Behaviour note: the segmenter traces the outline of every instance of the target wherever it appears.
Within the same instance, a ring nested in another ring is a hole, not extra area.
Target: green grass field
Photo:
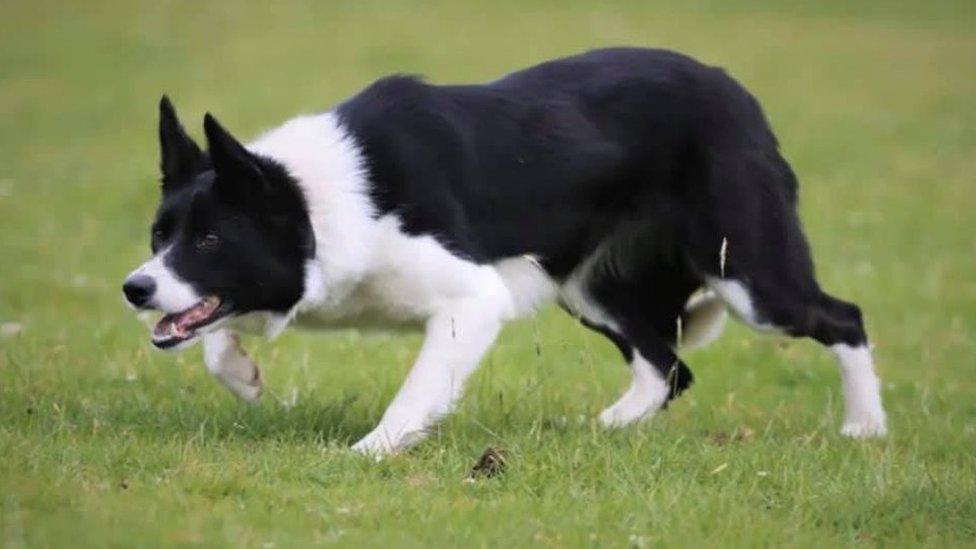
[[[559,2],[282,2],[267,10],[238,2],[4,2],[0,11],[0,433],[0,545],[8,547],[227,545],[271,548],[315,544],[425,546],[976,546],[976,2],[769,2],[572,3]],[[699,382],[668,410],[645,425],[610,433],[597,429],[594,415],[617,397],[629,378],[614,349],[554,309],[508,327],[474,379],[458,412],[415,450],[377,464],[350,454],[344,447],[371,428],[402,379],[420,342],[418,335],[287,334],[273,342],[246,342],[264,369],[268,392],[259,406],[242,406],[207,376],[198,348],[177,356],[152,352],[145,327],[121,304],[120,281],[148,252],[148,225],[157,197],[156,101],[169,92],[195,135],[207,109],[245,137],[299,112],[322,110],[388,72],[422,73],[435,82],[481,81],[543,59],[608,44],[663,45],[725,67],[760,98],[801,181],[801,210],[825,288],[864,307],[883,381],[892,434],[883,441],[855,442],[841,438],[838,376],[829,355],[812,343],[759,337],[734,324],[714,346],[685,355]],[[490,444],[507,447],[510,465],[503,475],[473,483],[462,482],[478,455]]]

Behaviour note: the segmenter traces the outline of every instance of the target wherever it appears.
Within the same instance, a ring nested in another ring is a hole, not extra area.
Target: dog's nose
[[[146,305],[154,293],[156,288],[155,280],[151,277],[146,275],[133,275],[124,281],[123,291],[128,301],[137,307]]]

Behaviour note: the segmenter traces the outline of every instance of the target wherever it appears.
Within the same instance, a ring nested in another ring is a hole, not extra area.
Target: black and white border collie
[[[155,347],[178,350],[202,338],[207,369],[239,397],[254,401],[262,391],[259,371],[241,350],[235,332],[243,330],[275,334],[289,324],[320,328],[422,325],[427,335],[412,370],[375,429],[353,447],[369,455],[395,452],[419,441],[437,419],[452,411],[465,383],[507,320],[528,314],[550,299],[618,346],[633,375],[630,388],[598,417],[608,427],[623,426],[649,416],[692,384],[692,374],[675,350],[716,337],[727,309],[752,328],[814,338],[834,352],[841,374],[845,411],[842,433],[856,438],[884,435],[887,426],[859,307],[830,296],[820,289],[797,213],[797,183],[756,100],[725,72],[669,51],[621,48],[600,50],[539,64],[484,85],[434,86],[407,75],[383,78],[327,113],[297,117],[243,146],[209,114],[203,119],[208,149],[203,152],[182,128],[168,99],[160,104],[162,198],[152,228],[152,258],[127,277],[123,292],[133,307],[165,313],[151,333]]]

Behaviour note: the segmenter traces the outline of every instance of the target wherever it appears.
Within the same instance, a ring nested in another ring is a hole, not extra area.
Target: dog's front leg
[[[236,335],[230,330],[222,329],[203,335],[204,357],[208,371],[217,378],[219,382],[241,399],[251,403],[257,401],[262,391],[262,383],[259,368],[244,352]]]
[[[426,338],[416,361],[402,386],[375,429],[353,446],[354,451],[377,456],[392,453],[407,448],[422,439],[431,425],[452,410],[463,389],[465,381],[478,365],[483,355],[497,336],[502,323],[502,315],[496,300],[466,299],[453,302],[431,317],[426,324]]]

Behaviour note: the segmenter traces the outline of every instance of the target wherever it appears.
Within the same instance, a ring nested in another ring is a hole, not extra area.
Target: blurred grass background
[[[349,545],[502,545],[974,545],[976,535],[976,156],[976,3],[859,1],[465,2],[110,2],[4,1],[0,7],[0,484],[0,543],[6,546],[205,545],[289,546],[331,542]],[[435,82],[478,82],[542,60],[604,45],[645,45],[676,49],[727,69],[760,99],[801,182],[801,210],[823,283],[832,292],[863,305],[876,348],[893,433],[885,442],[855,443],[839,438],[839,388],[830,358],[811,343],[759,338],[734,325],[716,345],[685,357],[699,377],[692,391],[647,425],[608,435],[591,420],[627,383],[615,350],[554,310],[509,327],[473,382],[461,408],[426,444],[406,455],[376,465],[349,455],[341,448],[367,431],[397,388],[420,341],[417,335],[289,334],[272,343],[248,342],[263,367],[271,397],[255,408],[242,407],[207,378],[197,350],[176,356],[151,352],[144,329],[121,304],[119,282],[148,252],[148,223],[157,198],[156,101],[166,91],[196,136],[203,113],[210,110],[238,135],[250,136],[297,113],[323,110],[388,72],[418,73]],[[509,447],[512,466],[501,478],[467,486],[460,479],[488,443]]]

